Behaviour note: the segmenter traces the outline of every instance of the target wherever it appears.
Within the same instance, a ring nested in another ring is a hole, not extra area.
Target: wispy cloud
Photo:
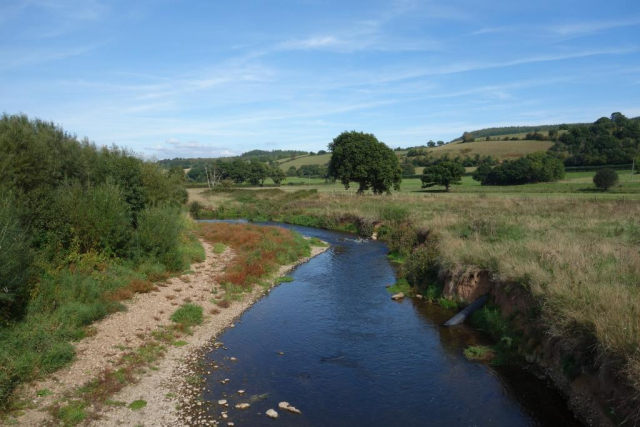
[[[91,45],[68,48],[54,49],[32,49],[25,51],[19,50],[0,50],[0,56],[4,59],[0,65],[0,70],[4,70],[8,69],[33,65],[80,56],[106,45],[108,43],[97,43]]]
[[[573,22],[551,25],[542,28],[547,31],[560,36],[583,36],[598,33],[607,30],[640,25],[640,17],[625,19],[620,20],[604,21]]]

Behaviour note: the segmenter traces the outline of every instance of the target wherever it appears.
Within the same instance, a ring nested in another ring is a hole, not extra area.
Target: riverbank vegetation
[[[209,202],[217,215],[275,220],[336,230],[354,230],[367,237],[375,233],[405,260],[400,270],[408,282],[422,292],[430,286],[439,286],[438,274],[446,270],[454,277],[462,277],[469,271],[484,270],[510,294],[522,292],[531,298],[530,312],[522,313],[528,324],[540,327],[546,336],[559,338],[568,348],[581,349],[575,363],[579,370],[589,371],[603,361],[615,366],[618,373],[636,390],[640,390],[640,292],[637,284],[640,280],[640,257],[637,249],[640,242],[640,203],[636,201],[555,198],[459,196],[446,194],[421,197],[398,194],[388,197],[348,197],[310,191],[299,192],[231,190],[208,192]],[[526,351],[536,347],[536,342],[530,342],[520,350]]]
[[[230,288],[236,286],[248,291],[255,284],[276,273],[280,266],[291,264],[310,255],[311,247],[309,240],[305,239],[298,233],[276,227],[264,227],[248,224],[210,223],[200,224],[199,235],[206,241],[215,245],[220,244],[228,245],[234,251],[235,255],[219,280],[222,285]]]
[[[153,282],[164,280],[171,274],[186,269],[193,260],[203,260],[204,252],[194,233],[194,226],[182,210],[187,198],[182,170],[165,170],[118,147],[98,147],[86,139],[81,141],[52,123],[4,114],[0,119],[0,278],[0,409],[5,409],[11,404],[10,393],[20,384],[52,372],[69,363],[74,357],[72,342],[92,333],[91,323],[122,307],[119,301],[130,298],[137,292],[150,292],[154,287]]]

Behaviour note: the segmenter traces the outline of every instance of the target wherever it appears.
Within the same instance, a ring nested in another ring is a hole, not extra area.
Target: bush
[[[610,168],[606,168],[597,171],[593,178],[593,181],[596,187],[605,190],[605,191],[614,186],[618,183],[619,177],[616,171]]]
[[[192,326],[201,324],[203,320],[203,308],[200,306],[192,304],[185,304],[179,308],[170,316],[170,320],[178,324],[187,329]]]
[[[420,245],[413,250],[407,259],[403,266],[403,271],[406,278],[411,285],[420,289],[427,287],[428,284],[436,282],[439,265],[438,261],[439,253],[436,243],[429,243]]]
[[[0,328],[3,322],[16,317],[23,311],[29,297],[29,288],[27,280],[31,255],[27,234],[21,229],[18,218],[13,206],[13,198],[8,194],[0,195]]]
[[[189,204],[188,209],[189,207],[189,212],[194,219],[199,219],[199,215],[200,211],[205,207],[199,202],[197,201],[193,201]]]
[[[138,223],[138,228],[136,233],[137,257],[140,258],[153,257],[166,266],[169,270],[174,271],[182,270],[186,266],[185,261],[180,249],[182,233],[185,226],[181,216],[180,209],[167,206],[165,207],[154,207],[145,209],[139,216]]]

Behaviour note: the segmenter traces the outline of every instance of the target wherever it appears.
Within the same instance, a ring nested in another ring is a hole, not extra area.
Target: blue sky
[[[101,144],[123,145],[145,156],[161,158],[231,155],[252,149],[323,149],[339,132],[356,129],[372,133],[392,147],[425,144],[429,139],[448,141],[466,131],[484,127],[590,121],[618,110],[629,116],[640,116],[640,1],[618,1],[410,0],[362,1],[304,0],[197,1],[1,0],[0,5],[0,110],[10,114],[21,112],[61,124],[67,130]]]

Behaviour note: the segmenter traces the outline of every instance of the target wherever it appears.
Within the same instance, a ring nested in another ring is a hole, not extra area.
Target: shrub
[[[0,325],[7,320],[17,317],[22,312],[28,300],[29,290],[27,279],[31,257],[29,246],[28,236],[21,228],[13,203],[13,198],[8,195],[0,195]]]
[[[163,207],[154,207],[148,208],[141,212],[138,219],[138,226],[136,234],[137,246],[137,258],[153,257],[166,266],[169,270],[176,271],[182,270],[186,266],[185,261],[180,249],[182,235],[185,225],[181,217],[180,210],[177,208],[167,206]]]
[[[436,281],[438,272],[439,264],[438,260],[439,252],[436,244],[430,243],[420,245],[413,250],[407,259],[403,266],[403,272],[406,278],[411,285],[419,288],[423,288]]]
[[[188,209],[189,207],[189,212],[194,219],[199,219],[200,212],[204,207],[200,202],[196,201],[193,201],[189,204]]]
[[[593,181],[596,187],[605,190],[605,191],[614,186],[618,183],[619,177],[616,171],[610,168],[605,168],[597,171],[593,178]]]

